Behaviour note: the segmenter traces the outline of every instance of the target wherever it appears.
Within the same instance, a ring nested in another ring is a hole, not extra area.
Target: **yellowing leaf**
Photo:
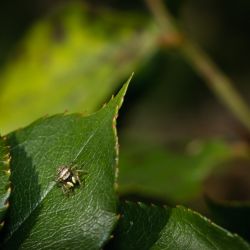
[[[2,88],[0,92],[0,130],[5,133],[24,125],[46,114],[60,113],[65,110],[89,113],[97,109],[105,102],[107,97],[118,87],[122,80],[132,73],[139,64],[154,52],[156,39],[154,27],[146,17],[141,17],[132,13],[119,13],[105,10],[99,11],[92,11],[79,4],[66,6],[47,18],[39,22],[30,30],[20,46],[16,57],[9,61],[0,77],[0,81]]]

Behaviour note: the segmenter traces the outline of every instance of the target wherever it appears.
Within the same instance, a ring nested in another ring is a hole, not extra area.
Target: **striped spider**
[[[79,174],[84,171],[76,169],[76,165],[71,166],[73,165],[68,166],[66,165],[62,165],[58,168],[57,173],[56,182],[61,186],[64,194],[68,194],[72,191],[74,191],[75,187],[80,186],[81,184],[80,176]]]

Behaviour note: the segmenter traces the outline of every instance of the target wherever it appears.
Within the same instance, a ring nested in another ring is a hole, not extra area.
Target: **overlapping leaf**
[[[8,142],[11,148],[12,166],[12,173],[11,178],[13,186],[13,190],[10,200],[11,204],[9,216],[5,229],[4,249],[99,249],[108,238],[117,220],[116,209],[115,183],[117,158],[117,141],[115,129],[115,122],[117,114],[127,88],[128,82],[115,98],[111,100],[109,104],[95,114],[85,117],[79,114],[65,115],[57,115],[47,118],[40,119],[29,126],[8,135]],[[70,165],[75,164],[78,170],[84,170],[87,174],[82,177],[82,184],[74,189],[69,196],[65,195],[62,190],[57,184],[55,179],[58,168],[62,165]]]
[[[204,249],[202,250],[220,249],[237,250],[250,249],[249,245],[242,239],[238,236],[231,233],[219,227],[197,213],[183,207],[171,208],[164,208],[153,206],[149,206],[142,204],[124,203],[121,207],[121,218],[115,234],[113,244],[114,249],[127,250],[145,250],[149,249],[160,250],[172,250],[174,249],[179,250]]]

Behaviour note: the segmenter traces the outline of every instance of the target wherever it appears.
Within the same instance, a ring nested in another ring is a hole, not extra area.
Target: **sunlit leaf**
[[[16,56],[10,60],[0,75],[0,84],[1,88],[0,95],[0,127],[3,132],[8,132],[21,126],[26,125],[35,119],[46,114],[52,114],[69,110],[70,112],[77,111],[88,113],[97,109],[130,73],[135,71],[138,66],[143,64],[148,57],[154,52],[156,40],[156,28],[148,18],[137,13],[112,11],[108,10],[91,10],[79,4],[72,4],[58,10],[53,14],[34,25],[20,45],[16,52]]]

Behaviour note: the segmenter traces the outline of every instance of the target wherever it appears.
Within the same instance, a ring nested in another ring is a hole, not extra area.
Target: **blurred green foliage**
[[[3,133],[27,124],[33,120],[48,113],[51,114],[65,111],[63,110],[90,112],[97,109],[107,98],[122,80],[126,77],[141,63],[156,49],[155,43],[156,28],[144,17],[139,15],[113,12],[104,10],[100,12],[92,11],[79,4],[60,8],[50,16],[34,25],[19,46],[16,57],[8,62],[1,74],[0,81],[2,90],[0,94],[0,126]]]
[[[152,144],[140,143],[134,141],[130,141],[123,145],[120,157],[120,168],[119,189],[121,194],[125,195],[130,193],[140,195],[143,197],[156,197],[163,200],[167,198],[175,203],[184,202],[197,196],[202,191],[202,183],[207,176],[216,168],[220,167],[220,164],[228,160],[232,157],[232,149],[222,141],[217,140],[205,142],[193,141],[186,146],[185,152],[179,153],[171,151],[159,146],[153,146]]]

